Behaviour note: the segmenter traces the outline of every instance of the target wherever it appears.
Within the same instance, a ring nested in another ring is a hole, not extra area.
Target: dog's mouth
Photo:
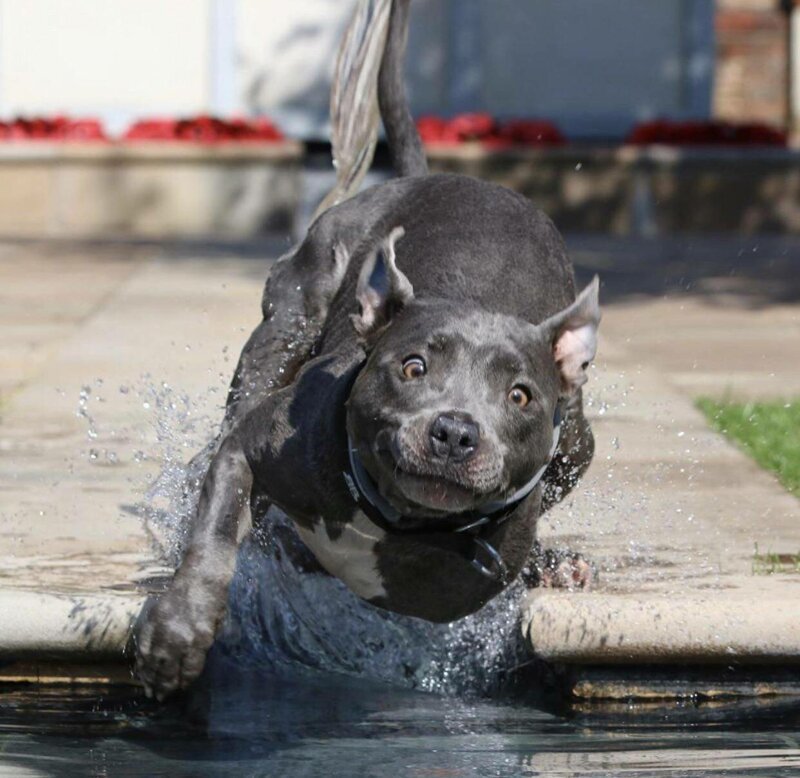
[[[418,462],[406,456],[392,437],[390,445],[376,446],[377,458],[383,477],[378,480],[385,497],[404,513],[443,516],[474,510],[496,496],[499,490],[496,483],[476,483],[463,468],[449,467],[431,463],[424,460]]]
[[[397,467],[394,472],[394,483],[405,498],[415,505],[448,514],[467,511],[475,508],[484,501],[484,498],[457,482],[440,476],[421,474],[406,471]]]

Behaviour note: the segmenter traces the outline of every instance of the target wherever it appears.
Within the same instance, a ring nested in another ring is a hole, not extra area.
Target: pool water
[[[296,540],[290,524],[278,513],[268,523],[264,543],[244,543],[231,592],[228,617],[203,678],[187,698],[161,706],[129,688],[18,691],[0,697],[0,778],[5,775],[100,776],[342,776],[401,776],[451,778],[494,776],[800,775],[800,701],[789,698],[711,702],[694,701],[566,707],[557,697],[549,697],[520,639],[519,616],[524,587],[514,585],[479,612],[452,625],[435,625],[383,611],[358,600],[339,580],[305,571],[292,547]],[[173,479],[179,495],[184,474]]]
[[[247,668],[218,656],[196,689],[186,698],[163,705],[146,700],[132,687],[16,687],[0,695],[0,776],[331,776],[401,776],[455,778],[478,776],[610,776],[681,775],[790,776],[800,772],[800,706],[796,701],[742,702],[720,707],[688,703],[666,703],[653,709],[631,704],[577,711],[559,710],[521,688],[508,690],[498,699],[472,699],[411,690],[336,674],[301,671],[280,675]]]

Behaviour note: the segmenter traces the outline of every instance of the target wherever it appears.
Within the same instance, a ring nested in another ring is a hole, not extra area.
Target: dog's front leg
[[[250,527],[249,502],[253,475],[235,432],[225,439],[213,459],[203,483],[197,514],[191,528],[186,552],[168,590],[144,610],[135,631],[137,673],[148,695],[162,699],[173,692],[187,686],[200,675],[219,626],[225,614],[229,587],[235,569],[238,544]]]

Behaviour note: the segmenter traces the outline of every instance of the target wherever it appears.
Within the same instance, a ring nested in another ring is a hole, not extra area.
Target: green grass
[[[779,573],[800,573],[800,553],[778,553],[769,551],[761,554],[758,543],[754,545],[754,553],[752,559],[752,575],[769,575]]]
[[[800,400],[740,403],[724,400],[720,401],[709,398],[699,398],[696,406],[705,414],[713,428],[727,436],[752,457],[759,465],[776,474],[781,483],[791,492],[800,498]]]

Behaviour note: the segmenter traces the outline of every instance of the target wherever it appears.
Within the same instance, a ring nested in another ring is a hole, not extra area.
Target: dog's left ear
[[[593,280],[578,296],[573,304],[546,320],[540,326],[550,341],[555,361],[559,370],[562,396],[570,395],[577,391],[587,380],[586,370],[596,354],[597,342],[597,331],[601,317],[599,305],[599,279],[596,275]]]
[[[354,327],[363,340],[369,340],[390,323],[392,317],[413,299],[413,288],[407,277],[396,266],[395,244],[404,234],[403,227],[396,227],[373,255],[366,260],[361,270],[357,284],[356,297],[359,304],[359,313],[351,316]]]

